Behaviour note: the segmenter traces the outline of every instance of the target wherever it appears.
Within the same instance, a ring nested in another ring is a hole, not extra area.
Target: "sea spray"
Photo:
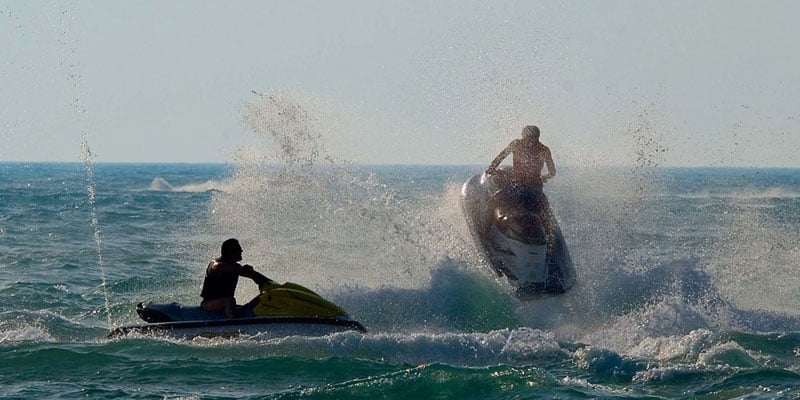
[[[61,51],[62,62],[60,67],[65,68],[68,81],[70,81],[75,92],[72,99],[72,105],[81,134],[80,146],[82,159],[86,173],[88,203],[90,210],[90,225],[92,229],[96,248],[97,259],[101,280],[101,290],[104,300],[104,304],[107,323],[111,326],[111,313],[102,246],[103,242],[96,209],[96,186],[94,177],[93,154],[90,147],[88,137],[88,123],[87,110],[83,100],[85,93],[82,87],[82,77],[80,64],[77,60],[78,43],[73,34],[73,16],[69,9],[63,8],[58,10],[60,14],[58,27],[59,31],[58,47]]]
[[[374,288],[384,286],[419,287],[428,283],[431,269],[441,257],[449,253],[450,232],[435,214],[430,213],[430,204],[410,204],[403,195],[386,186],[375,172],[367,171],[330,153],[325,146],[327,138],[336,136],[343,125],[341,114],[332,107],[301,95],[283,92],[264,94],[247,106],[243,118],[244,124],[251,132],[251,143],[242,147],[235,159],[235,171],[225,192],[214,193],[208,229],[222,235],[239,237],[244,240],[245,258],[269,269],[277,279],[298,279],[318,289],[350,285]],[[438,203],[438,188],[433,188],[431,202]]]
[[[649,218],[648,210],[644,209],[646,202],[646,197],[656,190],[654,186],[657,181],[658,167],[663,163],[664,155],[669,150],[665,142],[666,128],[659,122],[655,103],[650,103],[642,106],[637,102],[633,102],[635,116],[624,120],[616,128],[616,134],[621,135],[626,139],[626,148],[620,149],[623,153],[623,157],[632,157],[632,160],[627,160],[626,164],[633,162],[633,167],[625,177],[625,181],[627,185],[626,195],[618,206],[621,212],[616,224],[616,230],[621,234],[617,239],[621,241],[629,241],[634,240],[633,236],[639,233],[630,227],[638,225],[642,218]],[[629,259],[632,255],[625,254],[624,258]]]
[[[88,135],[84,133],[81,140],[81,157],[84,163],[86,174],[87,192],[90,211],[90,224],[93,231],[98,265],[101,278],[101,290],[103,295],[107,321],[108,325],[111,326],[111,314],[107,284],[103,255],[103,242],[96,209],[96,188],[94,178],[93,155],[88,142]]]
[[[663,187],[664,181],[660,167],[668,148],[667,142],[668,128],[659,119],[655,104],[642,105],[634,103],[633,111],[622,116],[613,133],[624,140],[610,162],[622,166],[609,168],[598,168],[590,158],[587,165],[570,166],[560,169],[558,177],[549,182],[545,188],[554,210],[559,219],[576,266],[578,279],[576,285],[565,295],[522,304],[519,309],[520,319],[543,329],[552,330],[562,337],[578,338],[596,329],[601,329],[609,318],[634,312],[650,304],[662,301],[664,296],[680,278],[671,271],[685,259],[693,270],[701,269],[702,265],[691,261],[691,254],[665,254],[662,243],[656,239],[666,234],[653,219],[667,214],[661,199],[655,196]],[[555,148],[554,157],[559,153]]]

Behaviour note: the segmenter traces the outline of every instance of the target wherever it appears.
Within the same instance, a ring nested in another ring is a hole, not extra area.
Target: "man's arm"
[[[264,284],[274,282],[262,274],[254,270],[252,266],[246,264],[240,269],[239,275],[249,278],[255,282],[259,286]]]
[[[556,175],[556,169],[549,148],[545,147],[545,162],[547,169],[548,173],[541,178],[544,180],[550,179]]]
[[[240,276],[246,277],[254,281],[260,286],[263,282],[271,282],[271,280],[253,269],[253,267],[247,264],[243,265],[233,262],[228,262],[214,261],[210,268],[211,272],[214,273],[221,272],[236,273]]]
[[[493,174],[496,170],[496,169],[508,155],[512,152],[513,146],[513,142],[507,146],[506,146],[492,162],[485,172],[488,174]]]

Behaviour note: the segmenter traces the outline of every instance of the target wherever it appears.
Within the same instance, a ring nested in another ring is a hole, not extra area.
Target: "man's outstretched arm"
[[[511,153],[512,149],[512,145],[510,144],[504,148],[492,162],[486,171],[487,174],[491,174],[495,172],[497,167],[501,164],[504,159]]]
[[[249,278],[255,282],[259,286],[264,284],[274,282],[268,278],[264,275],[254,270],[252,266],[246,264],[241,268],[239,275]]]

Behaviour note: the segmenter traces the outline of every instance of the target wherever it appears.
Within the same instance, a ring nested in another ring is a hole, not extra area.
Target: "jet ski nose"
[[[157,305],[147,304],[141,302],[137,304],[136,310],[142,320],[153,323],[164,322],[169,322],[175,320],[160,310],[159,310]]]

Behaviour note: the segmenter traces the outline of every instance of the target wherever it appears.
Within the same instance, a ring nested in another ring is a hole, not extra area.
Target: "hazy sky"
[[[317,125],[326,150],[337,158],[366,163],[487,164],[527,124],[538,124],[558,163],[588,165],[647,163],[668,165],[800,167],[800,23],[800,2],[794,1],[422,1],[132,1],[50,2],[5,0],[0,9],[0,161],[80,161],[80,138],[86,134],[97,161],[186,162],[229,162],[236,150],[248,145],[253,135],[242,121],[247,105],[262,100],[251,92],[284,94],[300,100]]]

